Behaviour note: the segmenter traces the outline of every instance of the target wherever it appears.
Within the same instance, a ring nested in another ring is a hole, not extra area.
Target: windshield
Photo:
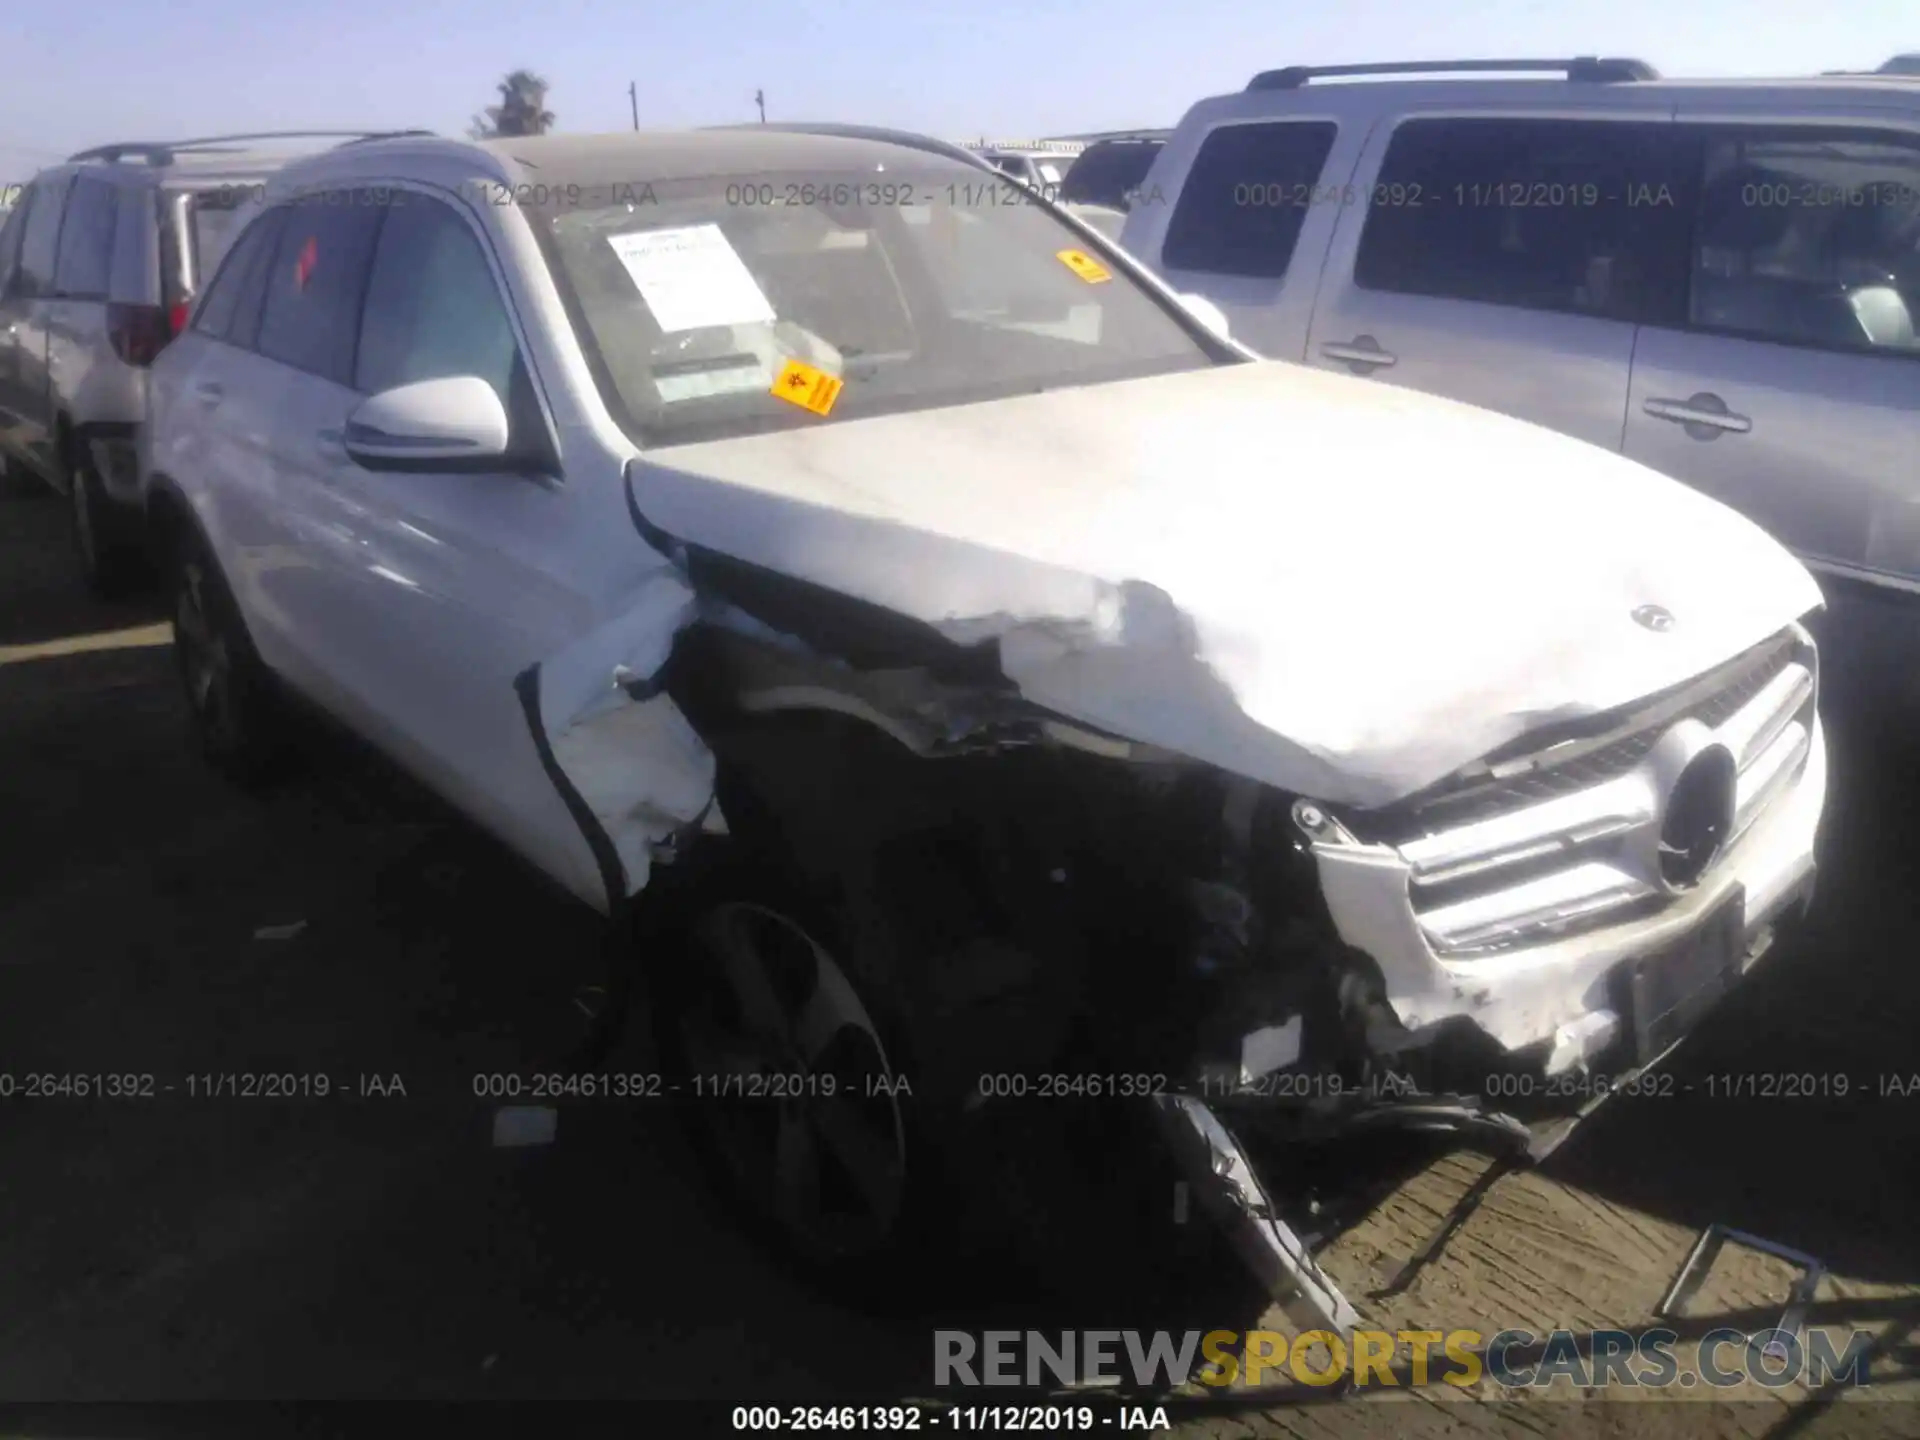
[[[1143,183],[1162,146],[1160,142],[1127,142],[1096,146],[1083,153],[1066,172],[1060,196],[1064,201],[1125,209],[1128,193]]]
[[[643,445],[683,443],[967,403],[1195,368],[1215,362],[1200,340],[1158,301],[1097,255],[1024,190],[998,177],[952,164],[918,171],[720,177],[643,187],[552,185],[568,202],[531,213],[611,406]]]

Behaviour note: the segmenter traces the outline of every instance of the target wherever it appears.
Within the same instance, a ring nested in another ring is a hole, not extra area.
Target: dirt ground
[[[70,575],[59,503],[0,499],[0,1073],[152,1074],[174,1093],[138,1100],[0,1100],[0,1401],[327,1398],[842,1400],[853,1394],[925,1393],[931,1362],[927,1329],[867,1321],[825,1304],[737,1235],[700,1188],[669,1113],[644,1107],[568,1109],[553,1147],[495,1150],[472,1078],[557,1054],[577,1031],[574,991],[594,976],[594,923],[351,754],[318,756],[308,775],[259,799],[238,795],[208,775],[184,746],[164,626],[141,604],[113,608],[83,598]],[[1905,735],[1919,709],[1920,618],[1850,600],[1830,616],[1826,698],[1835,772],[1816,915],[1681,1052],[1675,1096],[1615,1103],[1542,1170],[1507,1177],[1406,1294],[1367,1299],[1486,1162],[1453,1154],[1417,1171],[1326,1257],[1351,1296],[1389,1328],[1640,1327],[1699,1228],[1719,1220],[1815,1254],[1831,1268],[1812,1322],[1879,1335],[1873,1390],[1842,1401],[1792,1390],[1731,1402],[1586,1403],[1460,1393],[1281,1410],[1249,1397],[1179,1426],[1193,1435],[1520,1433],[1920,1434],[1920,1247],[1920,1100],[1879,1093],[1920,1083],[1918,763]],[[1730,1253],[1715,1269],[1682,1329],[1767,1325],[1785,1296],[1784,1267]],[[289,1103],[189,1097],[188,1077],[242,1071],[328,1077],[330,1097]],[[1725,1098],[1708,1093],[1706,1076],[1845,1075],[1846,1099]],[[1114,1324],[1114,1301],[1052,1298],[1046,1328]],[[1249,1320],[1129,1313],[1126,1324],[1244,1328]],[[1154,1257],[1116,1254],[1113,1274],[1149,1276]]]

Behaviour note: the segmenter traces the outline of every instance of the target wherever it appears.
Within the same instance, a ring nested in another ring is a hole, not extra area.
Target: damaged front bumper
[[[1523,766],[1529,803],[1491,812],[1483,802],[1468,822],[1359,835],[1307,801],[1294,806],[1338,938],[1371,969],[1373,1002],[1361,1042],[1365,1082],[1315,1072],[1312,1040],[1295,1021],[1246,1034],[1234,1082],[1160,1101],[1160,1119],[1203,1207],[1224,1225],[1254,1273],[1278,1295],[1294,1295],[1323,1327],[1342,1332],[1357,1322],[1351,1305],[1313,1259],[1298,1177],[1250,1158],[1268,1142],[1314,1144],[1388,1130],[1447,1131],[1493,1148],[1507,1165],[1541,1161],[1608,1097],[1635,1089],[1811,902],[1827,772],[1810,639],[1797,627],[1664,706],[1605,736],[1556,794],[1550,767]],[[1426,1262],[1462,1217],[1451,1217],[1407,1271]],[[1704,856],[1687,848],[1689,824],[1715,842]]]

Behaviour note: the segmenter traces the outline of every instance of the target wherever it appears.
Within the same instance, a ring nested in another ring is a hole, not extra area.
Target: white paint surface
[[[1812,576],[1759,528],[1723,506],[1616,455],[1476,408],[1274,361],[650,451],[639,490],[649,519],[684,539],[932,623],[959,641],[997,640],[1003,669],[1027,697],[1087,723],[1325,801],[1376,805],[1407,795],[1539,725],[1613,708],[1695,677],[1821,603]],[[1678,617],[1669,633],[1642,630],[1629,614],[1652,602]]]

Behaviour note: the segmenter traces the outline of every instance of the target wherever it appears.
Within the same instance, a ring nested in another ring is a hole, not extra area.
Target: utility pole
[[[754,98],[759,114],[759,123],[765,124],[766,120],[763,90],[757,89]]]
[[[636,132],[640,129],[637,105],[637,82],[630,82],[629,89],[630,104],[632,111],[632,122],[633,128]]]

